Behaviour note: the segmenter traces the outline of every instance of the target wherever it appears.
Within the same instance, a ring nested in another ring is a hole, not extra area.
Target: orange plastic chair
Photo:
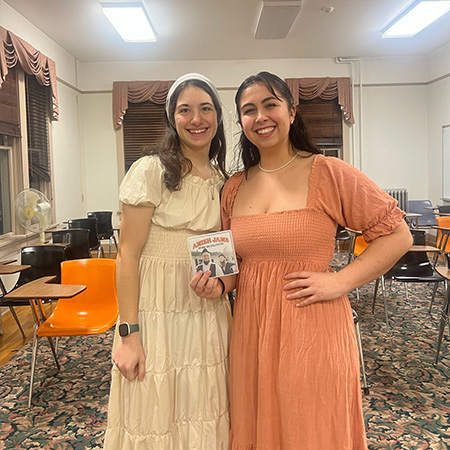
[[[441,230],[438,230],[437,235],[436,246],[441,249],[442,255],[450,251],[450,240],[449,236],[450,232],[445,232],[443,238]],[[436,222],[437,220],[438,227],[450,229],[450,217],[436,217]]]
[[[61,284],[87,285],[87,290],[70,299],[59,299],[55,308],[51,315],[35,329],[33,340],[33,348],[31,370],[29,398],[30,405],[32,394],[38,344],[38,337],[52,337],[94,335],[100,334],[105,332],[115,325],[118,318],[118,307],[116,291],[115,265],[116,261],[112,259],[89,258],[61,262]],[[59,370],[61,365],[56,361]]]
[[[361,234],[360,236],[356,236],[356,237],[353,250],[353,255],[357,257],[358,256],[360,256],[363,252],[369,245],[365,240],[363,236]]]

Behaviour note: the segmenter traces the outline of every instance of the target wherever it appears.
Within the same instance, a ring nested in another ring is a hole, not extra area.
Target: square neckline
[[[306,201],[306,206],[302,208],[298,208],[264,213],[252,214],[237,215],[233,215],[234,204],[236,196],[244,178],[245,174],[245,170],[239,174],[240,179],[234,189],[235,193],[232,199],[232,202],[230,206],[230,219],[238,219],[246,217],[255,217],[262,216],[264,217],[277,214],[281,214],[299,212],[305,211],[311,209],[310,203],[311,199],[311,186],[313,177],[313,173],[316,169],[317,157],[318,155],[324,156],[321,154],[313,154],[314,159],[312,163],[310,172],[308,180],[308,191]]]

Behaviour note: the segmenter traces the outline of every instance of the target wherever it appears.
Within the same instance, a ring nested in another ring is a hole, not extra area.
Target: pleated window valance
[[[19,64],[26,73],[34,76],[40,85],[51,87],[53,109],[52,114],[52,120],[58,120],[59,116],[56,75],[56,70],[54,61],[41,53],[28,43],[11,32],[0,26],[0,87],[5,79],[9,69]]]
[[[168,92],[174,81],[133,81],[129,82],[113,82],[113,123],[115,129],[119,129],[122,124],[124,116],[128,108],[128,102],[135,103],[141,103],[146,101],[150,101],[156,104],[165,104]]]
[[[293,95],[295,105],[298,105],[301,99],[306,100],[310,100],[319,97],[327,101],[338,97],[338,102],[343,113],[345,121],[351,124],[355,123],[354,122],[351,83],[350,78],[291,78],[285,80]]]

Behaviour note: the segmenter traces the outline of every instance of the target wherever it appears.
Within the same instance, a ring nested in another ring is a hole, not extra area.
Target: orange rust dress
[[[394,200],[354,167],[338,159],[317,155],[312,165],[306,208],[265,214],[233,216],[233,203],[244,175],[241,171],[227,181],[222,196],[222,227],[231,229],[237,254],[241,260],[237,284],[230,359],[231,383],[231,421],[230,450],[367,450],[363,417],[358,352],[350,304],[346,295],[334,300],[319,302],[299,309],[285,296],[283,275],[299,270],[326,271],[332,258],[337,223],[363,232],[367,242],[389,233],[401,223],[404,215]]]

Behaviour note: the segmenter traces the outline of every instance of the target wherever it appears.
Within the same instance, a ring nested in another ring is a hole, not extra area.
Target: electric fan
[[[50,202],[42,192],[32,188],[28,188],[20,192],[15,199],[15,205],[17,217],[24,228],[31,232],[40,233],[40,242],[45,243],[45,230],[51,225],[52,215],[52,208]]]

